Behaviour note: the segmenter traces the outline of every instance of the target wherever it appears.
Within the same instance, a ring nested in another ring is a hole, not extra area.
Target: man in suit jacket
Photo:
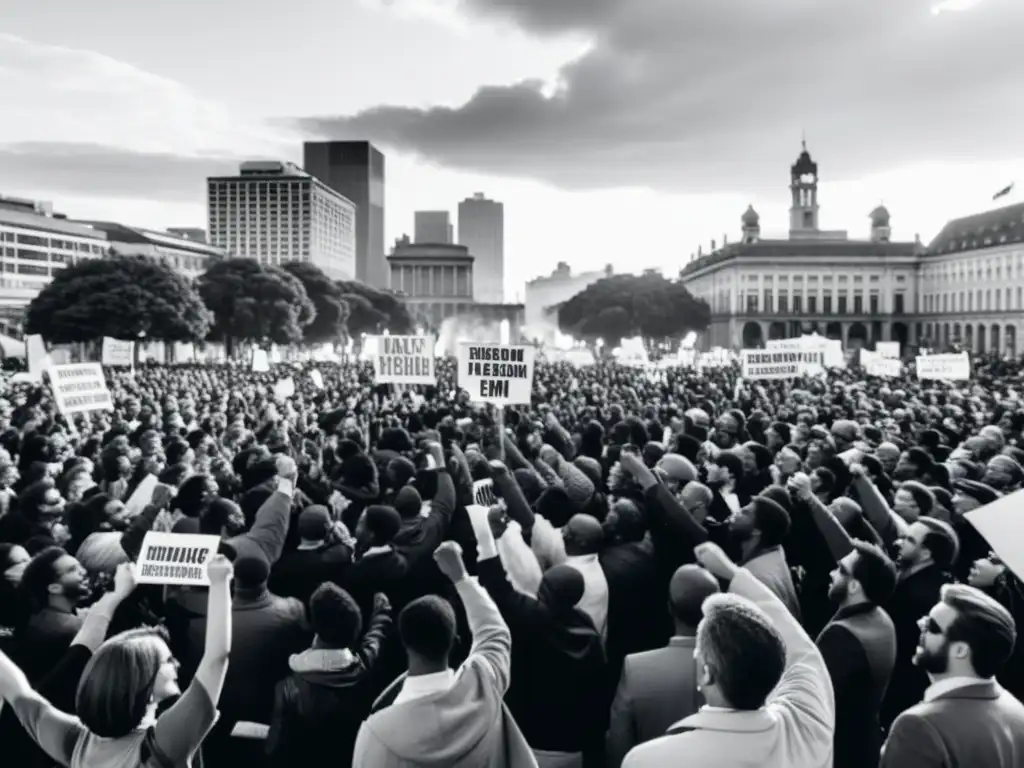
[[[670,583],[669,610],[676,630],[667,647],[626,656],[612,708],[608,733],[606,758],[609,768],[618,768],[626,754],[635,746],[662,736],[671,724],[696,712],[702,701],[697,689],[696,668],[693,653],[697,626],[701,618],[701,608],[705,598],[719,592],[718,583],[708,572],[695,565],[684,565],[677,570]]]
[[[995,682],[995,677],[1012,652],[1016,638],[1015,624],[1011,614],[996,601],[979,590],[966,585],[950,584],[942,588],[939,602],[920,622],[921,635],[913,662],[926,671],[931,681],[922,702],[912,707],[895,720],[884,749],[881,764],[882,768],[941,768],[954,765],[984,766],[988,768],[1016,768],[1024,763],[1024,705]]]
[[[836,714],[834,748],[835,768],[871,768],[878,765],[882,734],[879,718],[879,710],[891,676],[896,656],[896,634],[893,621],[879,605],[890,598],[896,582],[896,565],[876,546],[853,540],[852,551],[841,559],[833,573],[828,595],[840,608],[818,637],[817,643],[829,671],[836,698]]]
[[[667,735],[636,747],[626,757],[622,768],[660,768],[680,764],[692,768],[827,768],[832,765],[833,735],[835,714],[833,690],[826,666],[817,647],[778,597],[745,569],[737,567],[716,544],[706,543],[696,548],[697,559],[712,575],[730,583],[730,595],[715,595],[704,601],[703,618],[698,627],[695,654],[699,686],[709,704],[670,728]]]

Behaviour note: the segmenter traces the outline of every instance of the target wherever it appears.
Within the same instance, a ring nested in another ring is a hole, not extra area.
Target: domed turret
[[[888,227],[890,224],[890,213],[884,205],[880,205],[871,212],[870,216],[871,222],[873,227]]]
[[[749,244],[758,242],[760,234],[759,215],[755,210],[751,204],[741,218],[743,235],[743,242]]]
[[[744,227],[754,227],[759,225],[759,215],[751,204],[748,208],[742,217],[742,223]]]
[[[879,205],[870,213],[871,227],[871,238],[872,242],[889,242],[891,233],[889,212],[884,205]]]

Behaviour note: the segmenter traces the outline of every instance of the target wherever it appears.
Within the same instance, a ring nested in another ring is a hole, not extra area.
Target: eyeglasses
[[[945,631],[935,620],[931,615],[922,617],[919,621],[919,626],[925,631],[930,634],[939,635],[944,635]]]

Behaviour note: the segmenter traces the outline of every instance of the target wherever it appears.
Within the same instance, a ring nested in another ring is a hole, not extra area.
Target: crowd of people
[[[1024,648],[1015,640],[1024,609],[1022,582],[964,516],[1024,487],[1024,393],[1015,362],[977,359],[969,385],[873,378],[854,368],[804,380],[738,381],[738,368],[639,370],[611,364],[536,363],[531,407],[481,407],[458,389],[454,359],[437,360],[437,386],[376,386],[368,363],[278,365],[261,374],[241,365],[148,366],[105,373],[115,410],[60,415],[45,382],[0,381],[0,764],[22,767],[149,768],[319,765],[364,768],[637,768],[758,766],[762,768],[1023,768],[1024,758]],[[140,584],[136,562],[148,532],[219,536],[219,551],[207,565],[209,587]]]

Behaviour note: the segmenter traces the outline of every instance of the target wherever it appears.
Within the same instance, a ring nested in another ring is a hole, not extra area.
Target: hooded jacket
[[[394,704],[406,678],[399,678],[375,703],[373,712],[360,728],[352,764],[355,768],[536,768],[537,764],[532,751],[502,701],[509,684],[511,634],[495,604],[473,579],[464,579],[455,586],[464,604],[473,637],[473,645],[468,658],[455,673],[452,685],[447,689]]]
[[[292,674],[278,683],[275,690],[273,714],[266,746],[271,766],[320,765],[325,755],[330,755],[332,767],[347,768],[352,765],[353,748],[361,722],[368,715],[372,702],[372,673],[382,645],[392,626],[390,605],[378,604],[358,648],[354,651],[347,649],[328,650],[312,649],[290,657],[289,664]]]
[[[579,753],[599,745],[604,737],[609,715],[605,678],[605,656],[601,636],[589,616],[576,607],[584,595],[585,583],[583,575],[571,565],[556,565],[544,573],[535,599],[513,589],[499,557],[492,557],[477,563],[481,582],[494,598],[512,629],[515,639],[510,690],[506,700],[527,741],[535,749],[556,752]]]

